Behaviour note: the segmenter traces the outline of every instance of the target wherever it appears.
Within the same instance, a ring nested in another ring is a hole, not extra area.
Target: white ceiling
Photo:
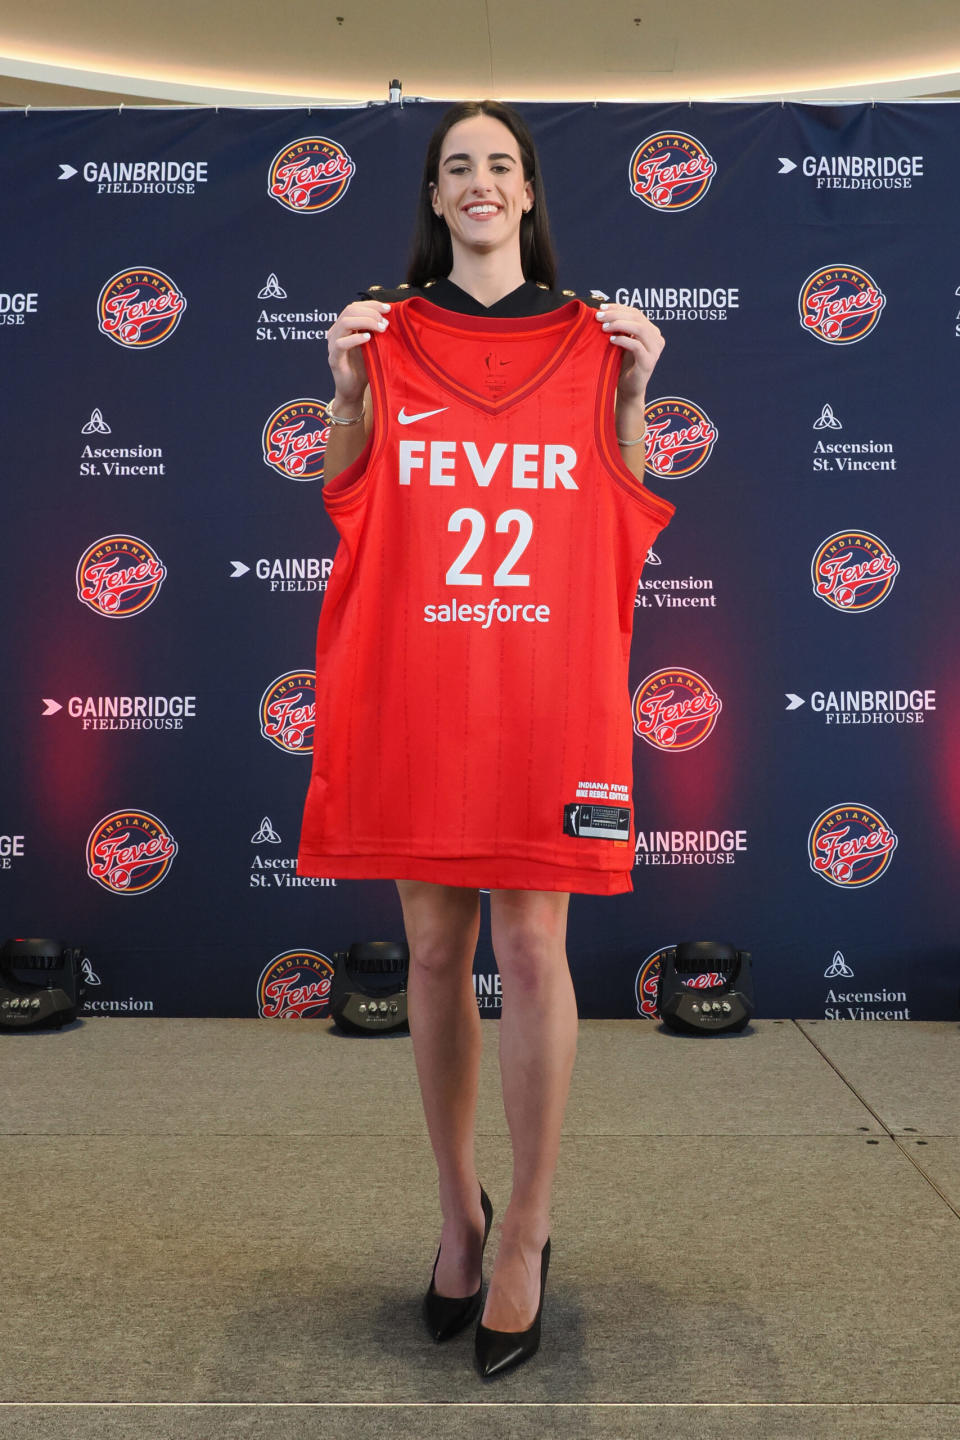
[[[440,99],[492,97],[508,100],[631,100],[773,98],[883,100],[951,95],[960,93],[960,0],[722,0],[453,0],[207,0],[5,0],[0,43],[0,105],[184,104],[267,105],[359,102],[386,99],[390,78],[401,79],[404,95]]]

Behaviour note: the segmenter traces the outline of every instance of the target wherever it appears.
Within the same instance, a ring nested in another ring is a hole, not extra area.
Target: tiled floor
[[[418,1318],[439,1228],[434,1173],[408,1037],[350,1040],[320,1022],[93,1019],[56,1034],[0,1036],[0,1211],[6,1218],[0,1334],[0,1436],[111,1440],[251,1436],[583,1437],[948,1437],[960,1436],[960,1028],[950,1023],[759,1021],[739,1037],[677,1037],[650,1021],[583,1021],[557,1177],[542,1349],[531,1363],[491,1384],[474,1373],[470,1333],[433,1347]],[[488,1270],[509,1188],[510,1156],[491,1020],[484,1030],[477,1167],[496,1209]]]

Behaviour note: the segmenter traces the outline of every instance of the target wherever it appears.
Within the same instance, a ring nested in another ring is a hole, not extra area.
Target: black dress
[[[466,315],[509,318],[526,317],[549,313],[578,298],[596,308],[601,302],[601,297],[595,294],[577,296],[575,291],[551,289],[531,281],[527,281],[487,308],[447,277],[427,282],[423,287],[406,285],[390,288],[376,285],[361,293],[359,298],[379,300],[390,303],[414,296],[420,296],[443,309]]]

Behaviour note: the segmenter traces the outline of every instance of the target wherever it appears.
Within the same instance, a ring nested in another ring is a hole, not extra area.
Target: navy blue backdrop
[[[871,106],[535,104],[522,106],[539,146],[564,286],[641,306],[668,341],[649,393],[648,483],[678,506],[639,587],[631,672],[638,844],[632,896],[571,899],[568,952],[582,1016],[646,1014],[660,948],[685,938],[726,938],[753,952],[759,1015],[929,1019],[957,1014],[958,973],[952,885],[960,826],[960,745],[949,719],[959,697],[952,663],[957,509],[952,421],[960,353],[956,106],[947,103]],[[327,326],[361,287],[401,281],[424,145],[445,104],[317,110],[4,112],[0,342],[4,358],[3,777],[0,799],[0,932],[55,935],[88,950],[89,1014],[323,1016],[331,955],[355,939],[400,937],[403,923],[393,883],[299,880],[293,862],[309,766],[315,626],[337,539],[321,501]],[[481,1012],[497,1014],[497,985],[486,920],[475,966]]]

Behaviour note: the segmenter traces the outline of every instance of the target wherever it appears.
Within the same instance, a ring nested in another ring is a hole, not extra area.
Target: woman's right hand
[[[362,348],[368,343],[373,331],[383,331],[388,325],[389,303],[372,300],[352,302],[338,316],[328,333],[328,358],[335,385],[335,399],[346,405],[360,405],[368,380]]]

